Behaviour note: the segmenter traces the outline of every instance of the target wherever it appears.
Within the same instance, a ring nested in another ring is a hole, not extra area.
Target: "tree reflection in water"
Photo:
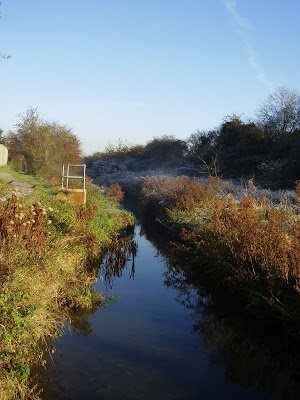
[[[289,344],[284,336],[276,331],[256,326],[255,322],[234,311],[234,306],[228,309],[228,305],[221,304],[219,297],[216,301],[214,294],[207,294],[207,290],[200,284],[199,276],[195,280],[195,273],[186,267],[187,260],[176,258],[170,249],[163,251],[168,268],[164,275],[164,284],[178,290],[178,301],[191,310],[193,322],[193,330],[200,335],[204,348],[208,352],[211,362],[215,365],[224,365],[226,369],[226,375],[228,380],[245,388],[253,386],[259,391],[271,399],[278,398],[289,400],[300,399],[300,365],[299,344]]]
[[[105,250],[105,256],[101,264],[100,269],[100,275],[104,276],[104,281],[107,289],[113,287],[113,282],[115,278],[120,278],[125,270],[127,270],[130,264],[127,262],[131,260],[131,265],[129,271],[129,275],[131,279],[134,279],[135,271],[135,258],[137,253],[138,247],[136,241],[131,238],[133,237],[127,237],[125,238],[121,238],[116,241],[108,246]]]
[[[114,279],[120,278],[125,270],[128,270],[128,266],[130,265],[129,274],[130,278],[134,280],[135,270],[135,259],[138,249],[137,243],[133,239],[131,235],[127,237],[118,239],[113,243],[108,246],[105,250],[105,255],[100,265],[99,274],[103,277],[107,289],[112,288]],[[85,336],[87,336],[91,334],[93,330],[88,317],[96,311],[97,306],[89,311],[81,310],[83,311],[76,310],[70,317],[70,324],[76,333]]]

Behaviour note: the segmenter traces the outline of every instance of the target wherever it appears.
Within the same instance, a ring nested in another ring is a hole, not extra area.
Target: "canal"
[[[99,278],[94,287],[110,299],[105,306],[88,315],[76,315],[69,329],[55,344],[56,350],[48,367],[43,398],[48,399],[132,400],[137,399],[149,400],[158,399],[170,400],[215,399],[245,400],[268,399],[298,399],[299,359],[286,352],[286,348],[278,345],[265,331],[258,328],[252,329],[236,314],[228,311],[221,300],[216,301],[198,282],[194,282],[174,266],[166,255],[162,232],[152,233],[137,225],[134,234],[138,249],[133,265],[131,256],[125,266],[120,266],[119,270],[108,271],[104,261],[99,270]]]

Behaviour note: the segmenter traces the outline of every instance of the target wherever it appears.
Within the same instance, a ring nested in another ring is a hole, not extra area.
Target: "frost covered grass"
[[[121,158],[108,157],[94,161],[89,166],[88,170],[95,184],[107,187],[111,185],[117,184],[121,185],[126,197],[136,197],[140,191],[144,179],[149,177],[154,179],[157,177],[163,177],[175,178],[181,176],[188,176],[193,179],[197,179],[201,182],[205,184],[209,182],[210,187],[214,187],[215,192],[223,196],[232,196],[237,200],[242,200],[246,195],[257,200],[265,198],[275,204],[286,201],[292,204],[295,203],[295,190],[259,188],[252,179],[225,179],[209,177],[208,173],[201,170],[186,162],[175,166],[162,165],[156,168],[145,168],[145,165],[139,161],[129,157]]]
[[[119,230],[134,223],[133,218],[130,214],[119,209],[116,204],[104,196],[100,190],[92,185],[88,185],[87,204],[84,209],[74,203],[61,191],[46,185],[38,179],[25,177],[35,186],[34,194],[23,198],[12,197],[0,203],[0,379],[0,399],[38,399],[40,388],[35,385],[36,380],[33,372],[37,366],[46,365],[48,340],[56,337],[74,308],[91,309],[103,302],[102,296],[90,287],[95,280],[97,274],[88,266],[101,255],[101,249],[116,237]],[[10,187],[0,183],[0,188],[4,194]],[[23,179],[25,175],[17,174],[17,179]]]
[[[200,180],[204,183],[207,184],[218,194],[222,196],[231,196],[240,201],[246,197],[250,197],[253,199],[258,201],[264,198],[270,202],[275,205],[285,203],[292,205],[296,203],[296,195],[295,190],[287,190],[279,189],[275,190],[263,188],[261,188],[254,184],[252,179],[246,180],[243,179],[239,180],[225,180],[220,178],[214,177],[209,178]]]
[[[251,301],[259,300],[268,304],[282,316],[296,320],[300,313],[299,299],[300,287],[300,226],[299,187],[294,194],[291,203],[285,196],[276,205],[267,197],[258,195],[255,187],[249,187],[242,192],[240,188],[236,189],[227,183],[215,178],[209,180],[205,183],[182,176],[177,178],[163,177],[148,177],[144,179],[142,194],[148,215],[152,208],[159,219],[182,238],[183,247],[189,254],[189,259],[200,254],[211,260],[211,265],[217,266],[218,270],[214,269],[215,277],[222,279],[216,284],[227,285],[236,290],[251,293]]]

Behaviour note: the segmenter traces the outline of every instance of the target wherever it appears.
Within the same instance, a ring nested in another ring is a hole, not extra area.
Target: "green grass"
[[[0,178],[0,197],[4,196],[8,189],[10,188],[10,184],[4,180]]]
[[[114,202],[109,201],[97,187],[88,184],[86,208],[76,204],[58,188],[49,185],[42,179],[18,173],[7,167],[1,167],[0,172],[10,172],[15,178],[31,184],[34,188],[34,194],[20,199],[12,199],[0,204],[0,219],[3,235],[0,251],[1,290],[0,295],[0,399],[38,399],[39,395],[35,377],[32,372],[37,366],[46,364],[46,343],[58,335],[62,324],[67,320],[74,309],[91,310],[103,303],[105,299],[91,288],[96,274],[88,271],[88,263],[100,257],[102,248],[116,236],[119,230],[134,223],[133,215],[119,209]],[[10,187],[6,182],[0,182],[0,193],[4,193]],[[24,222],[36,219],[29,229]]]

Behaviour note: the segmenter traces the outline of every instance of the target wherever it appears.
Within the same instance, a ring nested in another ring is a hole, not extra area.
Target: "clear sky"
[[[300,0],[80,0],[2,0],[0,27],[0,52],[12,54],[12,59],[0,62],[0,127],[6,131],[13,128],[19,114],[25,112],[29,106],[36,107],[44,119],[61,123],[71,127],[80,139],[86,155],[102,149],[109,141],[115,142],[120,138],[132,144],[143,144],[155,136],[171,134],[184,139],[198,129],[210,129],[216,127],[227,114],[244,113],[247,118],[253,116],[257,108],[274,88],[285,85],[291,89],[299,90],[300,52]]]

